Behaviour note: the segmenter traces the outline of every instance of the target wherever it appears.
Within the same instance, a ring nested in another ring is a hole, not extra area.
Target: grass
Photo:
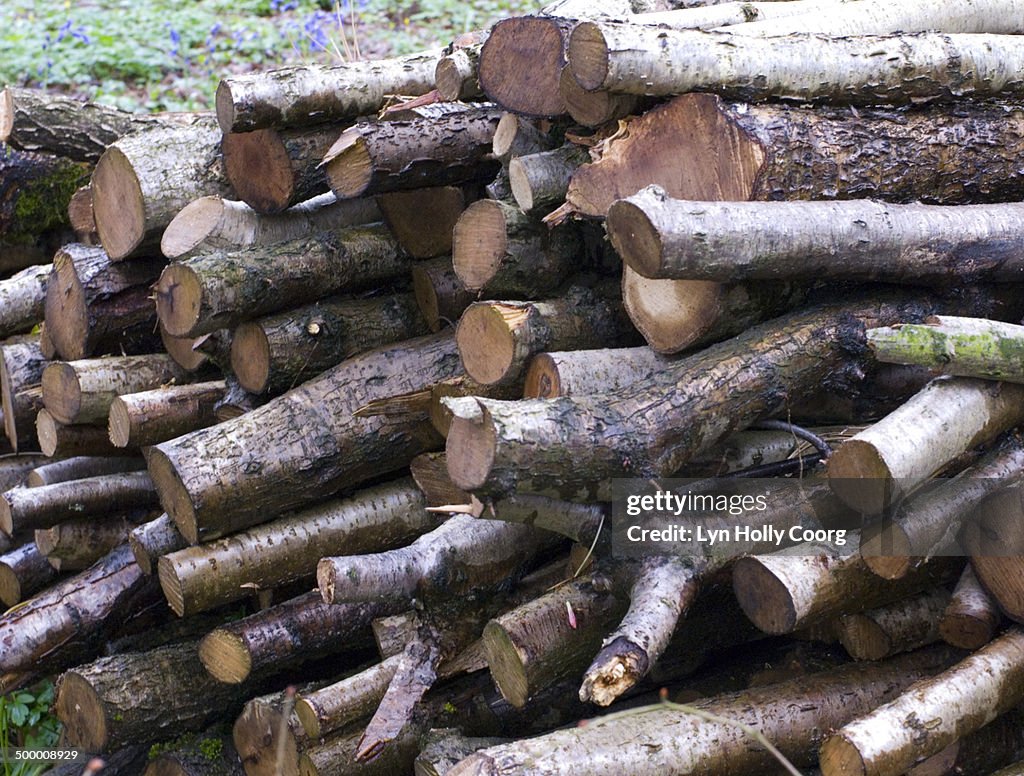
[[[93,0],[39,3],[32,0],[4,0],[0,5],[0,84],[53,89],[134,111],[211,109],[217,84],[223,75],[297,64],[336,64],[347,59],[373,59],[447,44],[456,34],[488,26],[501,17],[531,12],[538,6],[528,0],[368,0]]]

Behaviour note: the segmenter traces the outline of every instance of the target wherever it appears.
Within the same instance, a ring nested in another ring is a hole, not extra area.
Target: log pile
[[[3,691],[54,676],[66,743],[106,759],[106,773],[137,773],[139,749],[158,744],[145,773],[348,774],[726,774],[820,769],[823,776],[1019,772],[1024,752],[1024,243],[1021,237],[1024,33],[1020,0],[697,2],[564,0],[410,57],[228,76],[218,88],[215,115],[140,117],[14,87],[0,96],[0,228],[0,373],[5,451],[0,463],[0,654]],[[623,479],[658,489],[724,489],[769,503],[754,514],[718,509],[700,525],[724,535],[743,525],[762,532],[721,550],[659,553],[652,545],[622,550]]]

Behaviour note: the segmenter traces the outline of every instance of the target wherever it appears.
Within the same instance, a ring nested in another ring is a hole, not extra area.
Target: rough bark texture
[[[108,430],[111,441],[116,447],[140,447],[153,445],[214,424],[219,421],[216,412],[218,404],[226,397],[227,387],[224,381],[208,382],[166,387],[131,393],[115,397],[110,404]]]
[[[430,330],[436,333],[446,326],[454,326],[463,312],[476,298],[477,294],[465,288],[455,271],[452,259],[448,256],[415,263],[412,268],[413,287],[416,301],[422,315]]]
[[[450,254],[452,250],[453,230],[460,215],[470,201],[475,198],[470,191],[454,186],[435,187],[392,192],[378,196],[376,200],[385,220],[403,249],[413,258],[424,259]]]
[[[125,137],[108,147],[98,162],[91,180],[96,224],[102,243],[112,260],[117,261],[127,258],[146,245],[158,244],[161,233],[182,208],[198,197],[213,195],[227,197],[231,192],[220,151],[221,134],[212,118],[200,117],[190,124],[158,125]]]
[[[570,142],[558,149],[514,158],[509,163],[509,178],[513,195],[522,212],[532,215],[543,215],[563,203],[572,175],[579,166],[590,159],[585,150]]]
[[[616,348],[589,350],[551,351],[539,354],[532,359],[526,374],[524,398],[553,398],[564,396],[610,393],[643,382],[672,362],[644,346],[633,348]]]
[[[71,244],[62,247],[54,257],[54,269],[48,282],[45,309],[47,336],[51,339],[58,354],[67,361],[81,359],[106,351],[121,353],[154,352],[157,348],[154,335],[155,314],[149,288],[165,264],[164,260],[153,258],[140,258],[127,263],[113,263],[102,248]]]
[[[35,426],[36,416],[43,405],[40,387],[42,374],[48,362],[40,350],[37,336],[26,341],[0,346],[0,389],[2,393],[3,424],[6,436],[15,451],[33,450],[39,447]]]
[[[44,315],[47,280],[52,270],[52,265],[38,265],[28,267],[14,275],[0,282],[0,338],[5,338],[11,335],[29,331],[42,320]]]
[[[64,425],[57,422],[47,410],[41,408],[36,418],[36,431],[40,448],[44,455],[60,458],[85,455],[102,456],[121,456],[127,451],[123,448],[117,448],[110,442],[106,427],[83,424]]]
[[[950,600],[948,590],[938,589],[882,607],[840,617],[834,627],[840,642],[849,654],[856,660],[879,660],[889,656],[921,647],[939,640],[939,625],[942,614]]]
[[[485,31],[477,31],[461,34],[445,49],[445,54],[439,60],[435,68],[434,79],[439,97],[446,102],[466,100],[470,101],[479,99],[484,96],[479,83],[478,73],[480,50],[489,33]]]
[[[412,294],[404,293],[361,299],[333,297],[286,312],[241,324],[232,336],[231,365],[242,386],[253,393],[280,394],[336,365],[345,359],[366,350],[426,334],[427,328]]]
[[[35,543],[41,553],[61,572],[79,571],[84,570],[114,549],[127,541],[129,532],[137,518],[142,512],[136,510],[123,515],[105,515],[102,522],[91,520],[69,520],[52,527],[35,531]]]
[[[1024,632],[1014,628],[945,672],[915,685],[890,702],[854,720],[826,739],[820,751],[823,776],[838,774],[903,774],[919,760],[937,753],[961,738],[979,729],[1024,700]]]
[[[129,533],[128,540],[132,553],[143,574],[150,576],[156,573],[158,558],[189,546],[187,540],[181,535],[168,515],[164,514],[155,519],[138,526]]]
[[[433,186],[443,186],[473,180],[488,180],[496,173],[497,165],[488,159],[494,132],[501,112],[482,108],[457,112],[438,119],[419,119],[359,124],[345,131],[325,155],[323,164],[331,188],[340,199]]]
[[[339,121],[378,111],[390,95],[422,95],[434,87],[434,70],[443,50],[439,49],[398,58],[364,62],[350,62],[334,67],[308,66],[276,69],[267,72],[228,77],[217,88],[216,101],[218,120],[223,132],[242,132],[271,127],[278,128],[312,125],[328,121]]]
[[[961,649],[976,650],[991,641],[1002,621],[1002,616],[996,604],[980,585],[972,568],[968,566],[964,571],[943,614],[939,624],[939,632],[945,642]]]
[[[383,224],[364,227],[349,227],[268,246],[205,254],[167,267],[155,287],[157,313],[165,330],[174,337],[195,336],[235,325],[245,320],[292,307],[346,289],[366,288],[405,274],[409,269],[408,259]]]
[[[789,681],[696,702],[698,708],[723,720],[712,723],[680,709],[651,706],[624,717],[600,720],[526,740],[489,748],[467,758],[450,771],[448,776],[501,776],[527,772],[537,776],[614,776],[625,773],[637,776],[725,771],[749,772],[777,770],[778,764],[766,749],[752,745],[748,736],[732,719],[759,730],[797,766],[813,764],[823,732],[837,726],[895,696],[914,681],[943,669],[956,658],[948,651],[932,650],[880,663],[853,665]]]
[[[1024,419],[1024,387],[969,378],[937,378],[899,409],[845,442],[829,459],[828,474],[835,493],[848,504],[866,514],[880,514],[883,509],[907,495],[928,478],[964,452],[992,439]]]
[[[363,491],[349,498],[334,500],[221,540],[168,553],[158,562],[161,584],[172,609],[182,617],[245,597],[251,589],[270,589],[314,576],[319,558],[342,552],[358,553],[398,546],[439,525],[440,516],[425,511],[424,499],[410,480],[400,480]]]
[[[349,723],[371,716],[384,696],[403,656],[399,653],[344,680],[309,693],[304,693],[295,704],[296,713],[309,739],[319,739],[334,731],[342,729]]]
[[[15,549],[6,552],[0,556],[0,601],[7,607],[11,607],[28,598],[54,581],[58,576],[58,572],[50,563],[34,542],[28,542]]]
[[[157,757],[149,761],[142,776],[243,776],[245,772],[238,754],[229,740],[220,737],[202,736],[197,739],[177,746],[170,750],[163,749]]]
[[[414,764],[414,776],[442,776],[447,773],[460,761],[479,750],[508,742],[506,738],[492,737],[467,737],[453,729],[437,729],[430,731]]]
[[[79,456],[58,461],[41,463],[28,473],[26,484],[30,487],[36,487],[103,475],[145,470],[145,461],[140,457],[109,457]]]

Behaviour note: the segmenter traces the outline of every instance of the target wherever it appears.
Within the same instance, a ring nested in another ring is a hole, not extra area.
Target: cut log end
[[[842,774],[852,776],[867,776],[867,767],[856,746],[840,735],[834,735],[826,739],[820,750],[820,760],[822,772],[829,774]]]
[[[893,500],[896,495],[892,490],[897,484],[886,463],[875,446],[869,442],[851,438],[838,448],[828,461],[828,477],[833,493],[847,505],[865,514],[880,514]]]
[[[5,435],[15,453],[19,451],[19,442],[15,408],[13,399],[14,395],[14,386],[6,358],[0,357],[0,408],[3,414],[3,427]]]
[[[357,135],[348,138],[343,134],[336,145],[328,154],[330,161],[326,162],[325,171],[331,188],[339,199],[358,197],[366,191],[373,179],[373,163],[365,140]],[[337,154],[332,156],[334,149],[340,147],[344,142],[345,146]]]
[[[87,357],[86,348],[89,326],[88,307],[83,289],[71,257],[63,251],[58,251],[54,258],[54,269],[47,287],[44,316],[48,323],[46,327],[47,336],[52,342],[55,349],[64,359],[75,360]]]
[[[464,96],[463,91],[464,79],[462,69],[469,62],[465,52],[456,51],[451,55],[441,58],[435,69],[435,86],[443,101],[447,102],[461,100]]]
[[[194,200],[179,212],[164,231],[161,240],[161,252],[168,258],[173,259],[186,255],[202,243],[205,238],[220,222],[224,216],[224,202],[219,196],[207,196]]]
[[[238,197],[257,211],[263,213],[276,213],[288,208],[294,193],[295,184],[291,161],[280,135],[274,129],[262,129],[249,132],[224,134],[222,145],[226,172]]]
[[[574,121],[586,127],[597,127],[613,120],[626,116],[635,111],[642,100],[638,95],[614,93],[602,90],[588,91],[582,88],[572,74],[567,66],[562,72],[559,85],[561,95],[567,111]]]
[[[857,660],[880,660],[889,655],[892,649],[892,644],[889,636],[881,626],[873,619],[862,614],[844,616],[839,624],[840,641],[850,656]]]
[[[586,672],[579,694],[581,701],[594,703],[600,706],[609,706],[630,689],[648,672],[649,661],[645,652],[626,638],[619,637],[601,651],[597,659]]]
[[[471,491],[481,487],[486,483],[495,458],[497,437],[485,410],[483,420],[473,420],[457,417],[452,419],[447,439],[446,454],[449,476],[456,486],[466,491]]]
[[[740,558],[734,566],[733,581],[735,595],[743,611],[759,630],[767,634],[779,635],[792,632],[796,625],[797,615],[786,585],[773,573],[753,558]]]
[[[531,185],[523,165],[519,158],[510,160],[508,169],[509,181],[513,196],[523,212],[530,212],[534,206],[534,199]]]
[[[499,303],[483,303],[470,306],[462,315],[456,331],[456,342],[466,372],[475,380],[485,386],[502,382],[513,368],[516,362],[516,341],[513,328],[519,316],[524,314],[520,308],[507,308]]]
[[[20,581],[14,569],[5,564],[0,564],[0,600],[5,606],[9,607],[14,606],[23,600],[22,589]]]
[[[42,372],[42,390],[47,409],[56,420],[61,423],[70,424],[75,422],[81,408],[82,400],[81,388],[75,369],[69,364],[62,361],[48,365]]]
[[[307,700],[303,698],[298,698],[295,704],[294,710],[304,731],[308,738],[315,740],[321,738],[323,734],[321,728],[319,718],[312,704]]]
[[[46,410],[42,410],[37,414],[36,425],[36,430],[41,452],[45,455],[51,457],[55,455],[59,446],[60,440],[60,430],[59,425],[55,418]]]
[[[659,274],[663,246],[658,232],[644,211],[633,203],[620,200],[609,209],[606,225],[610,242],[626,264],[644,278],[656,278]]]
[[[59,683],[55,703],[57,715],[64,724],[64,731],[68,741],[86,751],[99,753],[105,750],[108,739],[108,722],[104,703],[88,681],[71,670],[62,676]]]
[[[890,523],[886,525],[865,527],[862,532],[861,543],[861,554],[866,566],[876,575],[884,579],[893,580],[902,578],[911,570],[912,564],[910,540],[906,534],[898,525]]]
[[[453,262],[456,274],[469,291],[479,291],[495,276],[505,256],[508,242],[505,216],[499,203],[491,200],[479,200],[468,207],[456,223],[453,234]]]
[[[242,387],[255,394],[261,394],[267,387],[270,376],[270,361],[271,357],[269,340],[261,326],[256,323],[249,322],[240,325],[233,333],[231,345],[231,366]]]
[[[510,153],[519,131],[520,119],[516,113],[504,113],[498,123],[492,142],[492,150],[495,157],[501,158]]]
[[[236,121],[236,114],[233,96],[231,92],[231,86],[226,80],[222,80],[219,84],[215,94],[215,107],[218,123],[222,131],[225,136],[231,133]]]
[[[198,649],[199,658],[209,673],[220,682],[231,684],[237,684],[246,680],[250,675],[252,668],[251,656],[243,640],[236,635],[224,629],[215,629],[201,640]]]
[[[192,372],[196,371],[209,360],[208,356],[200,350],[195,349],[198,339],[187,337],[176,337],[168,333],[161,324],[160,329],[161,341],[165,350],[177,364],[187,371]]]
[[[325,603],[331,604],[335,603],[336,585],[336,568],[330,558],[323,558],[318,562],[317,571],[317,583],[323,599]]]
[[[150,449],[147,461],[149,472],[163,508],[173,520],[177,528],[191,545],[199,544],[198,527],[195,508],[191,501],[188,491],[174,466],[168,458],[157,446]],[[161,569],[161,580],[163,575]]]
[[[201,283],[196,273],[190,268],[182,264],[171,264],[164,270],[155,286],[157,314],[163,327],[169,335],[180,337],[188,336],[193,328],[199,321],[202,295]]]
[[[524,706],[529,698],[529,682],[525,669],[525,663],[519,653],[517,646],[503,627],[493,620],[484,627],[483,638],[488,665],[494,681],[505,700],[517,708]]]
[[[14,522],[11,504],[6,493],[0,495],[0,532],[10,537],[14,531]]]
[[[557,364],[548,353],[537,355],[532,359],[525,378],[524,398],[556,398],[561,396],[562,386]]]
[[[624,267],[622,282],[623,301],[631,320],[654,351],[667,354],[679,352],[700,339],[718,318],[721,301],[721,284],[704,281],[656,280],[642,277],[628,267]]]
[[[558,89],[558,78],[564,63],[564,42],[561,28],[556,20],[538,17],[520,17],[500,21],[493,27],[481,53],[479,68],[479,78],[481,86],[490,99],[510,110],[526,115],[551,118],[565,112],[565,106]]]
[[[583,22],[575,27],[569,39],[568,52],[568,60],[571,64],[572,74],[583,89],[594,90],[601,88],[608,74],[609,62],[608,46],[598,24],[591,22]]]
[[[117,147],[111,147],[106,150],[96,165],[91,181],[94,215],[101,242],[111,260],[119,260],[127,257],[142,243],[146,233],[145,207],[141,186],[129,160]]]
[[[958,648],[972,651],[979,649],[991,641],[995,632],[992,623],[967,614],[947,614],[940,624],[940,635],[944,642]]]
[[[14,98],[13,94],[9,88],[5,88],[0,94],[0,143],[7,143],[13,130],[14,122]]]
[[[173,564],[165,557],[157,559],[157,575],[161,588],[170,608],[180,617],[184,617],[186,613],[185,608],[185,596],[181,581],[176,574]]]
[[[131,437],[131,422],[128,410],[121,397],[115,397],[111,404],[108,419],[108,432],[111,442],[114,446],[123,448],[129,446]]]

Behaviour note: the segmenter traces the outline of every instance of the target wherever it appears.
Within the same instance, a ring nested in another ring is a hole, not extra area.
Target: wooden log
[[[106,639],[123,623],[160,599],[159,587],[142,575],[127,545],[122,545],[85,571],[61,581],[23,606],[0,616],[0,636],[6,648],[0,657],[0,667],[4,672],[46,670],[57,671],[93,658],[100,652]]]
[[[476,31],[461,34],[453,40],[435,66],[434,79],[439,98],[445,102],[478,100],[484,97],[477,73],[481,48],[488,35],[487,31]]]
[[[301,694],[295,705],[295,711],[309,739],[321,739],[331,732],[342,729],[349,723],[371,716],[378,706],[394,676],[402,657],[400,652],[368,668],[338,682],[312,692]]]
[[[159,558],[189,546],[188,542],[180,533],[167,513],[133,528],[129,533],[128,542],[133,555],[143,574],[150,576],[156,573]]]
[[[531,360],[526,374],[524,392],[524,398],[551,398],[612,392],[644,381],[671,363],[669,359],[658,354],[646,346],[631,348],[615,348],[584,350],[553,351],[538,354]]]
[[[68,217],[71,228],[75,235],[75,241],[91,246],[99,244],[99,237],[96,227],[93,209],[93,202],[91,186],[85,185],[76,190],[69,201],[68,206]]]
[[[186,380],[187,374],[167,354],[147,354],[149,355],[112,357],[52,363],[44,369],[41,381],[44,406],[58,422],[66,424],[103,422],[108,418],[111,404],[117,396],[158,388],[163,385]]]
[[[219,736],[202,736],[191,742],[175,746],[171,749],[162,748],[159,754],[148,762],[142,776],[244,776],[244,770],[238,754],[230,740]]]
[[[414,763],[414,776],[443,776],[460,761],[480,750],[492,746],[508,743],[509,739],[498,737],[467,737],[453,729],[436,729],[431,731]]]
[[[413,285],[416,302],[430,331],[437,332],[446,326],[454,326],[463,312],[476,298],[476,294],[465,287],[455,271],[452,259],[446,256],[418,262],[412,266]]]
[[[1014,203],[954,207],[914,204],[897,205],[868,200],[793,202],[694,202],[672,199],[654,185],[611,206],[606,224],[611,242],[626,263],[642,277],[726,282],[820,277],[940,285],[957,276],[967,282],[1006,282],[1020,275],[1012,229],[1024,210]]]
[[[1024,513],[1024,495],[1018,482],[996,492],[978,506],[972,520],[964,525],[960,537],[963,547],[970,556],[972,567],[978,580],[1006,616],[1018,622],[1024,621],[1024,585],[1020,581],[1021,557],[1024,553],[1024,528],[1020,522]]]
[[[474,197],[468,187],[442,186],[404,191],[389,192],[375,198],[386,222],[402,247],[412,258],[427,259],[452,253],[453,229],[461,214]]]
[[[199,657],[207,671],[220,682],[238,684],[268,668],[278,671],[292,664],[363,647],[371,643],[370,620],[388,612],[390,608],[383,604],[370,603],[335,606],[324,603],[318,591],[314,591],[214,629],[199,642],[198,651]]]
[[[513,196],[522,211],[530,215],[543,215],[563,203],[572,175],[578,167],[590,159],[585,150],[575,144],[569,143],[554,150],[516,157],[509,162],[509,178]]]
[[[90,477],[120,473],[139,471],[145,469],[145,461],[140,457],[107,457],[79,456],[52,462],[43,462],[29,471],[25,484],[29,487],[37,487]]]
[[[441,48],[403,57],[365,62],[348,62],[334,67],[308,66],[283,68],[260,73],[232,76],[222,80],[216,92],[217,117],[223,132],[245,132],[269,127],[282,128],[313,125],[330,121],[340,121],[378,112],[390,95],[421,95],[433,89],[435,64],[443,54]]]
[[[1002,622],[1002,617],[996,604],[980,585],[972,567],[968,566],[964,571],[956,587],[939,623],[939,631],[942,638],[946,643],[962,649],[975,650],[980,648],[991,641]]]
[[[643,112],[643,108],[648,101],[637,95],[614,92],[605,90],[589,91],[582,88],[572,74],[571,68],[567,64],[562,70],[559,80],[559,91],[567,112],[574,122],[585,127],[600,127],[618,119]]]
[[[226,197],[231,193],[220,150],[221,134],[211,117],[198,117],[191,124],[157,125],[125,137],[110,145],[97,162],[91,181],[96,226],[103,245],[112,261],[119,261],[129,257],[148,246],[156,246],[163,230],[184,206],[196,198],[211,195]]]
[[[64,425],[55,420],[47,410],[43,409],[37,414],[35,426],[40,448],[43,454],[50,457],[70,457],[86,455],[97,456],[123,456],[126,450],[114,446],[110,441],[106,427],[83,424]]]
[[[834,626],[842,647],[856,660],[878,660],[903,652],[919,648],[940,640],[939,625],[942,614],[950,600],[950,593],[944,589],[937,589],[881,607],[840,617]]]
[[[37,453],[0,456],[0,493],[17,487],[30,485],[28,478],[34,469],[48,462],[47,456]]]
[[[28,267],[0,282],[0,337],[4,338],[30,330],[43,319],[47,281],[53,266],[48,264]]]
[[[129,533],[137,516],[143,514],[136,510],[124,516],[106,516],[102,522],[91,520],[68,520],[49,528],[35,530],[35,543],[42,555],[61,572],[80,571],[87,569],[97,561],[128,540]]]
[[[1021,403],[1024,399],[1024,390],[1013,384],[992,382],[968,378],[937,378],[899,409],[845,442],[829,459],[828,475],[834,491],[844,502],[866,514],[876,515],[891,504],[902,498],[962,453],[992,439],[1024,419]]]
[[[354,354],[428,333],[413,294],[401,293],[362,299],[347,297],[332,297],[282,313],[243,323],[234,332],[231,345],[231,366],[241,385],[247,390],[257,394],[279,394],[318,375]]]
[[[224,372],[230,371],[230,333],[226,328],[195,337],[176,337],[167,333],[161,323],[158,327],[163,348],[182,368],[189,372],[196,372],[208,364],[212,364]]]
[[[104,475],[32,488],[15,488],[4,493],[0,499],[0,529],[9,534],[37,528],[48,528],[68,519],[103,518],[121,511],[157,506],[157,500],[152,481],[146,471]]]
[[[903,774],[920,759],[936,754],[949,745],[987,724],[1024,700],[1024,632],[1014,628],[948,670],[916,685],[886,704],[853,720],[827,738],[821,747],[821,764],[824,776],[836,774]],[[928,726],[905,723],[909,719],[928,719]]]
[[[129,393],[115,397],[110,404],[108,426],[110,440],[116,447],[141,447],[153,445],[214,424],[218,422],[216,411],[218,404],[226,397],[227,387],[224,381],[211,381]]]
[[[7,607],[12,607],[48,586],[58,578],[59,572],[48,562],[46,557],[39,549],[35,543],[31,541],[0,555],[0,601]]]
[[[38,449],[39,443],[35,429],[35,419],[43,404],[40,387],[42,374],[48,362],[41,352],[37,336],[24,341],[0,346],[0,399],[2,403],[4,431],[14,451]]]
[[[62,723],[68,742],[87,751],[100,753],[116,749],[130,742],[145,744],[204,729],[233,708],[237,709],[252,690],[251,685],[211,683],[198,660],[196,642],[186,642],[143,652],[127,653],[103,658],[68,671],[61,676],[56,692],[55,711]]]
[[[129,263],[113,263],[103,248],[73,244],[63,246],[54,257],[54,269],[48,282],[45,309],[47,334],[61,357],[67,360],[83,359],[106,350],[119,353],[153,352],[155,314],[150,296],[150,286],[159,275],[165,261],[153,258],[137,259]]]
[[[742,771],[771,770],[779,764],[763,747],[753,745],[737,722],[757,729],[797,766],[814,763],[820,738],[815,732],[837,726],[892,698],[915,681],[943,669],[956,658],[948,651],[933,649],[877,663],[855,664],[775,684],[700,701],[693,705],[722,721],[708,721],[681,709],[652,707],[636,714],[593,720],[588,724],[484,750],[464,760],[449,772],[450,776],[495,776],[525,772],[556,772],[569,776],[609,776],[626,772],[636,776],[652,776],[659,773],[696,773],[703,769]]]
[[[792,0],[782,3],[773,1],[741,3],[730,0],[719,0],[718,2],[698,3],[674,3],[672,9],[661,11],[647,11],[626,16],[623,20],[633,23],[673,29],[713,29],[741,24],[835,10],[836,6],[851,0]]]
[[[272,245],[209,253],[167,266],[155,286],[157,315],[168,334],[180,337],[209,333],[261,315],[290,308],[346,289],[354,290],[373,286],[407,273],[409,268],[408,260],[384,226],[374,225],[366,227],[349,227]]]
[[[270,589],[313,577],[319,558],[343,552],[359,553],[398,546],[437,526],[441,518],[425,511],[423,497],[408,479],[364,490],[349,498],[333,500],[218,541],[165,553],[158,563],[160,581],[171,608],[182,617],[244,598],[251,589]]]
[[[871,573],[858,553],[842,555],[836,553],[846,547],[848,551],[856,547],[857,531],[845,531],[843,546],[805,543],[768,555],[739,558],[733,566],[733,587],[741,607],[754,624],[765,633],[776,634],[789,633],[828,618],[880,606],[920,592],[959,575],[963,565],[955,558],[938,557],[898,580],[884,580]]]
[[[405,465],[413,456],[437,445],[439,441],[425,417],[357,419],[351,413],[369,401],[425,388],[461,372],[452,335],[430,335],[351,358],[316,379],[240,417],[150,448],[149,467],[163,504],[184,535],[209,540],[265,520],[286,509],[296,507]],[[252,498],[262,505],[257,514],[245,504]]]
[[[340,199],[397,191],[422,188],[426,185],[443,186],[474,180],[489,180],[498,167],[487,159],[500,113],[487,107],[453,113],[438,119],[419,119],[358,124],[343,132],[324,157],[323,166],[331,188]]]
[[[1001,716],[979,730],[955,742],[937,754],[924,760],[909,771],[907,776],[937,776],[949,773],[989,773],[1024,755],[1024,730],[1022,713],[1019,708]]]
[[[552,150],[558,146],[557,136],[563,133],[555,131],[548,131],[545,127],[554,128],[550,122],[538,122],[511,112],[505,112],[498,123],[492,143],[493,154],[507,168],[511,160],[518,157]]]

